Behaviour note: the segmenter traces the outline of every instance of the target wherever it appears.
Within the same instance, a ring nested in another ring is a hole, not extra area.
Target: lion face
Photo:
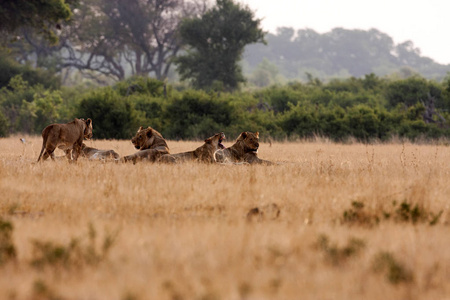
[[[225,148],[222,143],[222,141],[226,138],[224,133],[222,131],[221,133],[217,133],[213,136],[209,138],[208,137],[205,141],[206,144],[211,144],[213,145],[215,150],[219,149],[223,149]]]
[[[155,138],[153,135],[153,128],[149,127],[145,129],[141,126],[138,130],[135,136],[131,140],[135,148],[139,150],[140,149],[151,146]]]
[[[259,132],[251,133],[253,132],[242,132],[240,136],[238,138],[238,142],[240,139],[243,143],[245,152],[250,152],[257,153],[259,146]]]
[[[81,120],[85,122],[84,137],[84,138],[88,140],[92,137],[93,133],[91,132],[93,131],[92,120],[89,118],[86,120],[83,119]]]

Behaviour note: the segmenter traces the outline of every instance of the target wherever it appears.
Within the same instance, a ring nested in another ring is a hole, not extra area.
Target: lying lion
[[[120,158],[119,154],[113,150],[102,150],[90,147],[83,143],[81,149],[81,155],[86,158],[90,160],[106,160],[110,159],[117,160]]]
[[[133,161],[134,164],[139,160],[148,160],[154,163],[160,157],[165,154],[169,154],[169,148],[165,140],[159,132],[154,129],[150,127],[145,129],[141,126],[138,130],[135,136],[131,140],[136,149],[141,150],[133,154],[123,157],[124,162]]]
[[[217,133],[213,136],[206,139],[204,144],[195,150],[182,153],[174,154],[168,154],[162,155],[158,161],[168,163],[175,163],[189,161],[195,161],[207,163],[212,163],[216,162],[214,154],[218,149],[223,149],[222,141],[225,139],[225,135],[222,131],[221,133]]]
[[[272,162],[264,160],[258,158],[257,153],[259,146],[259,132],[254,133],[246,131],[240,134],[235,143],[230,148],[220,149],[215,152],[215,158],[217,162],[224,163],[238,163],[261,164],[273,164]]]
[[[37,161],[46,160],[49,156],[53,160],[55,159],[54,152],[56,148],[62,149],[66,154],[66,158],[70,161],[77,161],[78,158],[81,152],[81,147],[84,139],[90,139],[92,136],[92,120],[90,119],[85,120],[76,118],[71,122],[64,124],[53,124],[49,125],[42,130],[43,143],[41,151]]]

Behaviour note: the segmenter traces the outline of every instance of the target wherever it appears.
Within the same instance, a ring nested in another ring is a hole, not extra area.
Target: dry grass
[[[0,299],[294,299],[448,299],[450,292],[450,241],[449,236],[450,148],[445,146],[402,144],[380,145],[343,145],[324,142],[261,144],[260,158],[280,162],[274,166],[219,165],[187,164],[178,165],[103,163],[80,159],[76,165],[61,161],[35,164],[41,145],[41,137],[26,137],[27,143],[23,145],[16,136],[0,140],[0,217],[14,226],[12,240],[17,252],[17,258],[0,266]],[[38,256],[33,240],[68,247],[72,239],[78,239],[78,247],[71,250],[70,258],[60,264],[50,262],[39,269],[30,263]],[[396,211],[393,201],[418,205],[423,213],[443,213],[433,227],[426,221],[415,223],[383,218],[383,213]],[[352,202],[363,203],[365,214],[380,217],[378,224],[367,224],[363,221],[345,222],[342,214],[352,208]],[[135,152],[130,141],[89,141],[87,145],[102,149],[113,149],[123,156]],[[101,253],[102,243],[109,237],[115,237],[109,251],[94,262],[87,257],[91,250]],[[173,153],[195,149],[201,142],[168,142]],[[249,222],[246,217],[249,210],[256,207],[265,214]],[[276,204],[280,210],[279,217],[270,210],[271,204]],[[93,228],[98,234],[93,238]]]

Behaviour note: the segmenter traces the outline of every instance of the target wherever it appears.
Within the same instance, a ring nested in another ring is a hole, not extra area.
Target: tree
[[[158,79],[163,79],[167,77],[172,63],[172,59],[180,49],[181,45],[176,33],[181,20],[204,9],[199,0],[192,1],[176,0],[86,0],[80,8],[75,11],[74,24],[64,33],[67,37],[63,46],[62,67],[67,68],[73,67],[96,79],[101,74],[115,80],[122,80],[130,75],[153,75]]]
[[[260,19],[255,19],[253,13],[248,7],[237,4],[230,0],[216,0],[216,6],[209,10],[199,18],[186,19],[180,26],[180,35],[182,39],[188,46],[185,55],[179,56],[176,60],[178,70],[183,80],[191,79],[194,87],[199,88],[211,88],[215,85],[222,85],[225,90],[235,90],[240,82],[245,82],[241,68],[238,63],[242,56],[244,48],[247,44],[261,42],[265,43],[264,38],[264,33],[260,27]]]
[[[0,3],[0,32],[4,34],[13,32],[22,27],[30,27],[37,30],[41,34],[50,41],[54,43],[58,40],[55,30],[61,28],[61,22],[66,21],[72,16],[71,5],[78,3],[78,0],[42,0],[38,1],[20,0],[9,1],[7,0],[2,0]]]

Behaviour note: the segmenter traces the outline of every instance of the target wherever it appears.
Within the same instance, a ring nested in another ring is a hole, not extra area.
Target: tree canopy
[[[209,10],[200,17],[187,19],[181,24],[180,31],[181,38],[188,46],[184,55],[179,56],[176,60],[177,67],[182,79],[190,79],[195,88],[211,88],[215,85],[223,85],[224,90],[232,90],[237,88],[238,84],[245,81],[241,68],[238,63],[242,56],[245,46],[252,43],[264,42],[264,33],[260,27],[260,20],[255,18],[253,12],[248,8],[229,0],[216,0],[216,6]]]
[[[0,32],[7,33],[13,32],[22,27],[30,27],[36,30],[53,43],[57,41],[56,29],[61,29],[61,21],[67,21],[72,16],[71,5],[75,5],[80,0],[42,0],[38,1],[20,0],[16,0],[12,1],[8,0],[2,0],[0,3]]]

